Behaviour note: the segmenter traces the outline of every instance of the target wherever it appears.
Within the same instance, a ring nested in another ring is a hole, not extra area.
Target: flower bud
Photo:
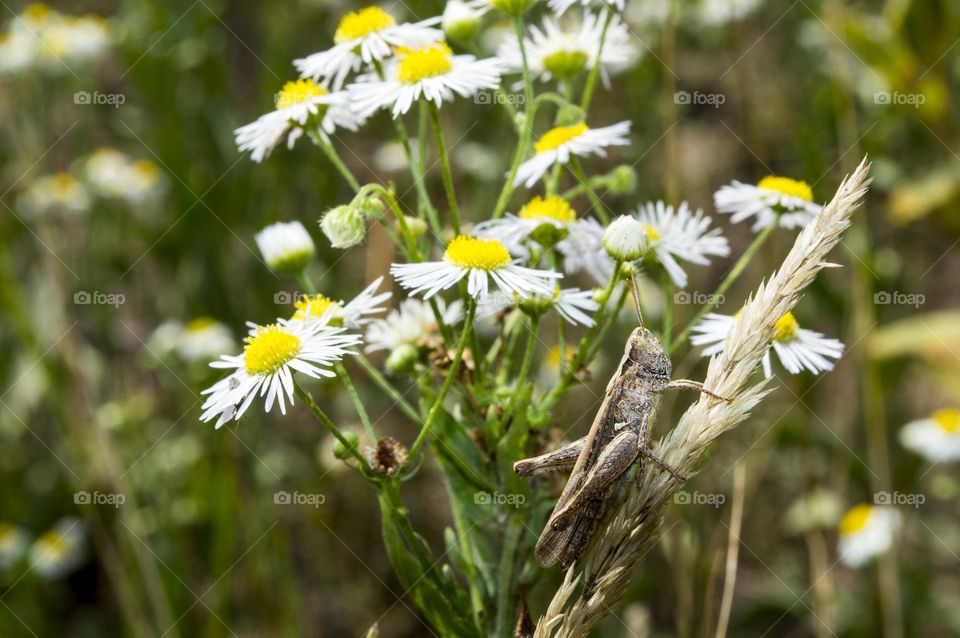
[[[444,10],[441,23],[441,27],[450,39],[462,42],[468,42],[472,40],[478,28],[481,16],[480,12],[470,6],[461,0],[449,0]]]
[[[300,274],[312,258],[315,252],[315,247],[312,239],[302,224],[298,221],[273,224],[262,229],[255,237],[256,242],[265,261],[269,268],[277,272],[292,274]]]
[[[321,229],[330,241],[334,248],[346,249],[360,244],[365,236],[365,220],[358,208],[351,205],[337,207],[325,213],[320,222]]]
[[[629,165],[621,165],[614,168],[608,175],[609,182],[606,189],[612,194],[622,195],[631,193],[635,191],[637,186],[637,175],[635,170]]]
[[[584,122],[586,115],[585,111],[580,106],[569,104],[558,110],[556,118],[556,126],[571,126]]]
[[[392,374],[403,374],[408,372],[412,369],[418,358],[418,350],[413,344],[399,344],[390,354],[386,360],[385,365],[386,370]]]
[[[630,216],[623,215],[613,221],[604,232],[602,242],[608,254],[617,261],[634,261],[643,256],[646,251],[648,243],[647,233],[642,223]]]
[[[536,0],[490,0],[490,4],[495,8],[509,15],[521,15],[527,11],[532,6]]]
[[[418,217],[410,216],[404,216],[405,223],[410,233],[415,240],[421,237],[426,233],[428,228],[426,222]]]
[[[358,449],[359,441],[359,436],[354,432],[348,432],[343,432],[343,438],[349,443],[349,447],[343,444],[341,441],[337,440],[332,447],[332,452],[337,459],[344,460],[352,456],[352,450]]]

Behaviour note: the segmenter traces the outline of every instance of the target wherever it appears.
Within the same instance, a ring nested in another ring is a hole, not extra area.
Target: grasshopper
[[[647,439],[661,391],[680,388],[697,390],[717,399],[727,400],[705,389],[701,383],[688,380],[671,380],[672,365],[668,355],[656,337],[643,326],[634,287],[640,326],[634,329],[626,343],[623,358],[607,386],[604,399],[587,435],[558,450],[516,462],[513,470],[523,476],[537,476],[553,471],[571,471],[568,481],[536,545],[535,557],[542,566],[548,567],[558,562],[565,568],[576,562],[588,544],[605,514],[607,498],[615,485],[635,463],[639,462],[637,482],[643,477],[643,459],[649,459],[683,482],[686,478],[654,455],[647,447]]]

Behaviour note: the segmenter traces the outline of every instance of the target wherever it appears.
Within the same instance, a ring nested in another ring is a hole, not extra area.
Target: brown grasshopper
[[[704,389],[702,383],[686,380],[670,380],[672,366],[668,355],[656,337],[641,324],[630,334],[619,366],[608,384],[603,402],[587,435],[556,451],[516,462],[513,469],[522,476],[536,476],[552,471],[572,470],[567,483],[536,545],[535,557],[542,566],[548,567],[558,562],[565,568],[574,563],[585,549],[605,514],[607,497],[618,480],[640,459],[637,481],[642,477],[643,468],[642,459],[649,458],[682,482],[687,479],[655,456],[647,447],[647,439],[661,391],[679,388],[695,389],[715,398],[726,400]]]

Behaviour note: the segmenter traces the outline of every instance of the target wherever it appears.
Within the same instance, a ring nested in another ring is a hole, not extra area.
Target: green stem
[[[311,278],[309,276],[305,269],[298,276],[298,280],[306,293],[310,295],[315,295],[317,289]]]
[[[749,263],[762,246],[778,224],[774,222],[762,230],[732,268],[716,290],[712,297],[698,312],[695,316],[666,348],[668,353],[672,353],[680,343],[684,341],[694,326],[708,313],[713,310],[729,288],[743,272]]]
[[[575,156],[571,156],[568,166],[571,172],[585,189],[588,197],[590,199],[592,207],[600,221],[605,225],[609,223],[610,217],[609,212],[603,202],[590,185],[589,181]]]
[[[452,226],[455,233],[459,236],[460,230],[460,218],[449,159],[440,121],[439,110],[435,103],[431,101],[428,106],[436,145],[439,153],[443,182],[450,209]]]
[[[404,397],[363,354],[357,354],[356,360],[375,384],[389,396],[405,415],[415,422],[419,424],[421,420],[420,416],[416,410],[408,403]]]
[[[364,473],[369,475],[370,471],[369,465],[366,460],[360,453],[356,446],[352,444],[348,441],[332,421],[318,406],[310,393],[306,391],[294,380],[294,388],[296,395],[304,401],[308,408],[326,429],[355,457]]]
[[[441,389],[429,411],[427,417],[421,430],[410,449],[409,458],[414,459],[426,440],[439,414],[443,401],[453,384],[462,359],[463,352],[470,338],[473,327],[477,304],[471,300],[465,322],[464,329],[461,335],[453,361],[448,371],[448,375]]]
[[[513,628],[514,620],[509,615],[514,606],[512,602],[515,591],[515,575],[517,559],[517,551],[525,528],[523,519],[519,513],[515,513],[510,516],[509,525],[504,535],[504,543],[500,559],[500,563],[498,572],[495,635],[504,638],[508,638],[513,635]]]
[[[345,387],[350,398],[360,418],[362,424],[371,442],[376,443],[377,437],[374,431],[367,412],[359,395],[342,361],[335,362],[335,371],[338,377]]]
[[[517,172],[526,154],[531,141],[537,105],[534,101],[532,78],[529,71],[528,59],[524,41],[524,32],[522,16],[516,15],[513,20],[521,54],[523,71],[525,108],[523,121],[521,125],[518,143],[507,179],[499,196],[492,215],[493,220],[502,216],[513,192]]]
[[[673,305],[674,287],[668,273],[664,270],[663,275],[663,321],[662,328],[661,343],[670,344],[673,319]]]
[[[530,333],[528,339],[512,397],[508,406],[500,420],[501,426],[508,423],[512,416],[519,398],[522,393],[528,377],[536,346],[539,326],[539,317],[531,319]],[[502,430],[502,427],[497,429]]]
[[[334,166],[355,192],[358,192],[361,188],[359,183],[350,170],[342,160],[330,141],[322,135],[317,134],[312,136],[314,140],[320,147],[328,159]]]
[[[607,6],[606,14],[600,37],[598,52],[595,63],[591,70],[586,82],[581,103],[581,107],[585,112],[589,110],[590,105],[598,77],[601,65],[600,61],[606,38],[609,26],[615,13]]]

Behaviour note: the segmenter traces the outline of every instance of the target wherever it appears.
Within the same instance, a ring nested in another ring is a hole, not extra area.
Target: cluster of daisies
[[[13,75],[37,70],[53,73],[70,72],[72,65],[92,63],[102,58],[108,51],[112,41],[111,27],[106,20],[96,15],[76,16],[65,15],[42,3],[31,3],[8,21],[4,30],[0,35],[0,75]]]
[[[70,169],[34,178],[27,182],[17,201],[18,212],[30,218],[37,218],[54,215],[69,216],[88,212],[98,199],[116,202],[137,211],[156,203],[166,190],[167,184],[166,176],[154,161],[144,158],[133,158],[119,150],[111,147],[104,147],[74,161]]]
[[[86,527],[77,517],[66,517],[57,521],[51,529],[35,537],[25,528],[9,522],[0,522],[0,573],[4,573],[22,562],[28,563],[30,571],[48,580],[54,580],[67,576],[82,565],[87,555]]]

